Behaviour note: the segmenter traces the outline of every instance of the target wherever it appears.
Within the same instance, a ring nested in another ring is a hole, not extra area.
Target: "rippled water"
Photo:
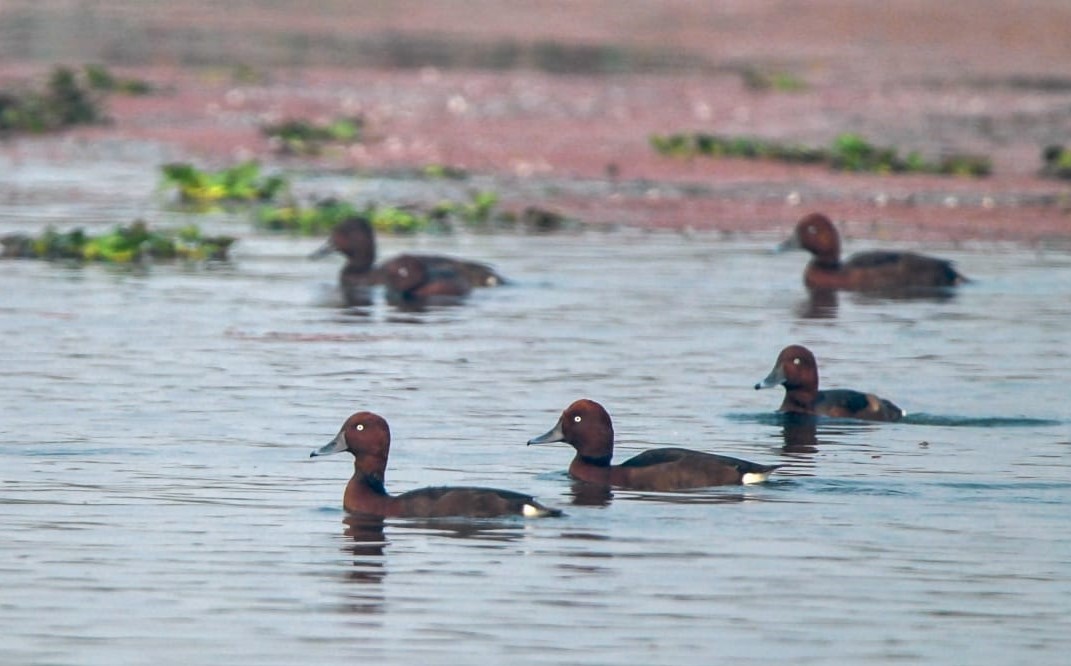
[[[883,301],[843,295],[835,305],[807,303],[800,282],[804,255],[769,253],[776,239],[618,231],[536,236],[511,235],[381,239],[384,255],[417,247],[489,260],[516,281],[508,288],[480,291],[463,307],[402,314],[381,303],[363,311],[338,308],[332,289],[339,263],[303,259],[319,242],[257,235],[241,220],[213,222],[243,237],[233,265],[205,270],[162,265],[139,271],[1,261],[0,384],[0,589],[1,663],[24,664],[219,664],[482,663],[894,663],[1057,664],[1071,648],[1071,414],[1065,392],[1070,369],[1071,256],[1010,247],[935,248],[977,281],[946,301]],[[431,484],[476,484],[526,490],[569,514],[560,520],[346,525],[339,505],[350,458],[308,459],[357,408],[378,411],[390,421],[395,440],[387,483],[395,492]],[[788,465],[769,485],[665,494],[618,491],[599,497],[574,488],[564,472],[572,453],[564,444],[525,448],[525,440],[548,429],[570,400],[584,396],[604,403],[616,421],[619,460],[648,446],[673,444]],[[819,358],[824,386],[869,389],[895,400],[912,415],[898,425],[829,421],[802,431],[773,417],[781,391],[753,391],[783,345],[808,344]],[[31,198],[4,204],[6,230],[86,215],[75,202],[28,221],[14,212],[36,209]]]

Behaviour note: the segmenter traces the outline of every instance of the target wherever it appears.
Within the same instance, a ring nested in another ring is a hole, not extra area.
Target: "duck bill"
[[[776,246],[775,251],[779,253],[782,252],[801,249],[802,247],[798,235],[794,233],[789,237]]]
[[[320,259],[330,254],[336,250],[334,243],[329,239],[324,244],[308,255],[308,259]]]
[[[310,457],[324,456],[340,452],[347,450],[347,446],[344,434],[344,431],[340,430],[339,434],[327,444],[317,449],[310,453]]]
[[[779,364],[760,382],[753,387],[757,390],[776,387],[782,384],[786,381],[786,377]]]
[[[544,434],[528,440],[527,445],[542,444],[546,443],[559,442],[564,441],[564,435],[562,421],[560,418],[553,428]]]

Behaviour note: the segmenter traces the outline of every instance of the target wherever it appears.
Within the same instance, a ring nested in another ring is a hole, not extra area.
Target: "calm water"
[[[876,301],[847,296],[833,307],[809,307],[800,284],[804,254],[771,255],[774,239],[624,232],[381,239],[384,255],[415,248],[488,259],[517,281],[510,288],[476,293],[466,307],[403,314],[381,304],[364,311],[338,308],[332,289],[339,262],[303,259],[319,242],[256,235],[241,219],[207,222],[242,236],[233,265],[205,270],[159,265],[145,271],[1,261],[0,504],[0,663],[9,664],[395,664],[492,664],[853,663],[1062,664],[1071,648],[1071,414],[1066,397],[1070,370],[1071,256],[1009,247],[934,248],[978,281],[948,301]],[[673,444],[788,465],[770,485],[663,495],[618,491],[605,498],[576,492],[564,472],[571,455],[566,445],[524,446],[578,396],[602,401],[616,421],[619,460],[648,446]],[[395,438],[387,486],[397,492],[429,484],[477,484],[525,490],[569,513],[563,520],[437,523],[390,521],[381,529],[343,523],[341,492],[351,470],[350,457],[307,458],[356,409],[376,410],[390,421]],[[877,390],[911,412],[903,424],[820,423],[815,432],[792,430],[771,417],[782,392],[753,390],[783,345],[805,343],[817,353],[825,385]],[[0,202],[3,230],[27,230],[50,221],[125,221],[155,206],[76,188],[77,202],[44,205],[37,188],[14,179]],[[69,187],[60,173],[45,188]]]

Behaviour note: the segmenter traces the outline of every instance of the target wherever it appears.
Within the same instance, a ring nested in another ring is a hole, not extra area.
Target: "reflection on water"
[[[818,452],[817,424],[818,418],[809,414],[788,413],[783,415],[784,423],[782,427],[782,436],[784,443],[782,450],[787,454],[812,454]]]
[[[345,571],[345,582],[362,586],[351,591],[347,598],[346,610],[351,613],[364,614],[383,614],[385,598],[381,589],[387,571],[383,556],[389,543],[384,533],[384,521],[380,518],[348,516],[344,519],[345,528],[344,533],[346,540],[342,549],[348,554],[353,554],[352,567]]]
[[[572,504],[578,506],[601,507],[609,506],[613,498],[613,489],[609,486],[577,480],[572,480],[570,487],[572,500]]]
[[[890,289],[866,292],[847,292],[842,296],[836,290],[814,289],[804,289],[805,296],[796,307],[796,316],[801,319],[832,319],[837,317],[840,298],[849,298],[858,303],[879,307],[897,302],[914,301],[919,302],[942,303],[950,301],[955,298],[961,289],[968,288],[918,288]]]
[[[806,296],[799,304],[796,309],[797,317],[804,319],[836,319],[839,304],[837,292],[832,290],[809,290],[805,290]]]
[[[951,299],[875,300],[842,293],[824,318],[800,316],[799,258],[765,255],[767,241],[635,232],[383,238],[384,252],[433,251],[491,261],[515,279],[509,289],[479,290],[462,306],[401,313],[379,299],[360,308],[325,307],[323,292],[335,288],[337,264],[303,260],[318,241],[259,236],[240,218],[215,223],[243,237],[235,264],[213,272],[158,264],[137,272],[0,261],[3,381],[0,385],[0,495],[2,663],[142,663],[146,653],[162,664],[217,662],[230,664],[349,663],[355,658],[386,663],[690,663],[715,659],[737,663],[1060,663],[1071,646],[1071,542],[1064,536],[1071,489],[1070,415],[1061,400],[1071,366],[1066,329],[1071,257],[994,248],[944,251],[978,279]],[[343,460],[312,466],[304,456],[325,427],[358,409],[375,409],[393,423],[391,486],[475,485],[521,489],[569,512],[562,520],[481,522],[344,520],[339,505],[350,466]],[[767,485],[639,494],[575,483],[564,473],[565,451],[523,447],[526,438],[577,394],[616,405],[620,458],[657,446],[678,446],[786,464]],[[783,418],[750,386],[769,367],[769,355],[789,342],[804,343],[829,363],[828,382],[901,396],[909,418],[894,424]]]

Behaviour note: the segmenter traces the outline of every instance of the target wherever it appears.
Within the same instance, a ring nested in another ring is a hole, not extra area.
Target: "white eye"
[[[363,431],[364,427],[364,425],[362,424],[357,424],[355,427],[355,429],[359,431]]]
[[[409,273],[408,269],[407,269],[403,267],[399,269],[399,274],[403,277],[407,277]]]
[[[798,365],[801,363],[801,359],[797,357],[793,359],[793,363],[794,365]]]
[[[574,422],[578,423],[582,421],[582,417],[578,415],[576,416],[574,416]]]
[[[807,229],[808,233],[813,235],[817,232],[816,228],[812,226],[808,226]]]

